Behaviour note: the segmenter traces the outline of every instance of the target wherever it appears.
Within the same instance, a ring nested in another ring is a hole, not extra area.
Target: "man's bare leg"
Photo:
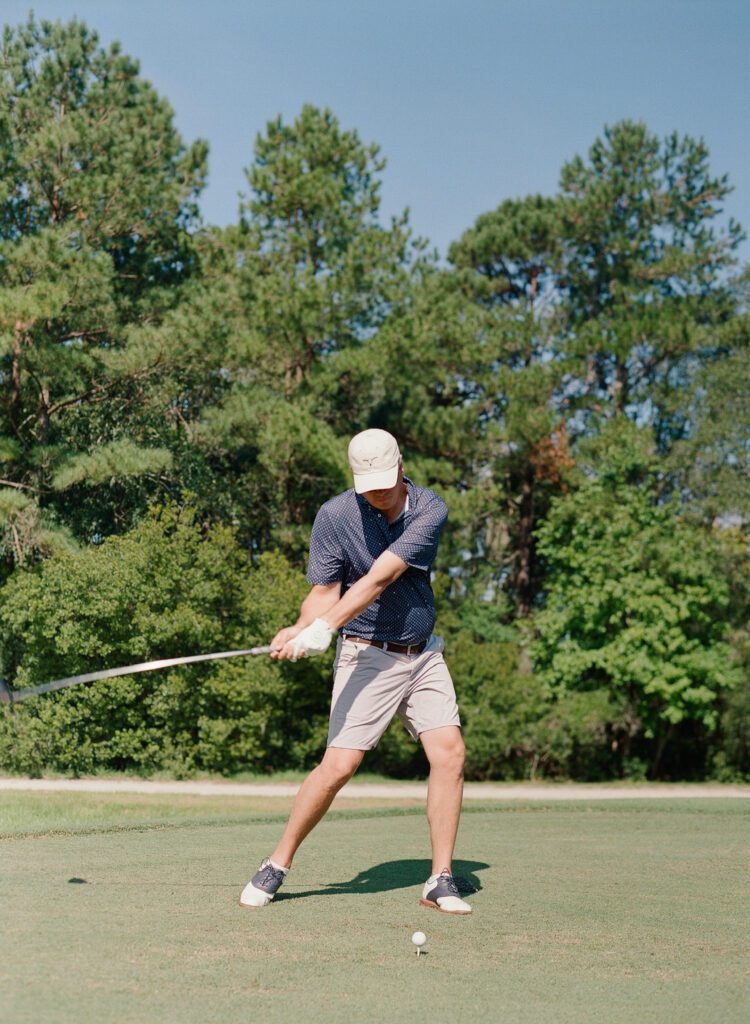
[[[465,750],[460,728],[456,726],[446,726],[421,733],[420,739],[430,764],[430,771],[428,785],[427,814],[432,844],[432,874],[439,874],[442,870],[451,868],[460,815],[463,790],[463,773]]]
[[[320,763],[308,776],[299,790],[282,837],[271,857],[272,861],[282,867],[289,868],[297,850],[305,838],[326,813],[336,795],[346,782],[354,775],[364,756],[364,751],[351,749],[329,747]]]

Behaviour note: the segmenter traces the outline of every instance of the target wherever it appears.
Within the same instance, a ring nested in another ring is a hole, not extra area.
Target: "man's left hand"
[[[323,618],[317,618],[308,626],[301,630],[295,638],[290,641],[286,646],[290,651],[290,660],[295,661],[301,657],[325,653],[328,648],[335,632]]]

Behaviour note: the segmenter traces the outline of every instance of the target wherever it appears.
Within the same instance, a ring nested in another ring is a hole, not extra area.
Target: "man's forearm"
[[[340,586],[314,588],[303,603],[297,625],[281,632],[274,640],[279,646],[273,657],[295,659],[308,654],[323,653],[328,647],[334,633],[375,601],[381,593],[407,569],[408,565],[395,555],[386,551],[374,562],[370,572],[359,580],[339,600]]]
[[[363,577],[352,586],[343,597],[329,609],[320,614],[334,631],[345,625],[376,600],[388,584],[379,582]]]
[[[321,616],[333,630],[337,630],[353,619],[373,603],[388,586],[401,576],[408,567],[401,559],[389,552],[385,552],[377,559],[369,573],[360,579],[335,603]]]
[[[340,585],[335,588],[326,590],[313,588],[302,603],[298,619],[293,628],[301,629],[312,623],[317,618],[326,617],[329,610],[339,602],[340,592]]]

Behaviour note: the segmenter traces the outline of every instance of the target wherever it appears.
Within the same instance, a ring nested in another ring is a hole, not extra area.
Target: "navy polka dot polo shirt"
[[[444,501],[431,490],[414,485],[412,481],[404,477],[408,492],[408,507],[392,524],[352,488],[324,503],[316,516],[311,536],[307,579],[311,585],[328,585],[339,581],[343,583],[342,594],[370,570],[377,557],[388,550],[410,566],[396,581],[389,585],[373,603],[345,626],[343,631],[365,638],[412,644],[426,640],[432,632],[435,619],[434,598],[430,582],[430,570],[436,556],[440,533],[447,519],[447,508]]]

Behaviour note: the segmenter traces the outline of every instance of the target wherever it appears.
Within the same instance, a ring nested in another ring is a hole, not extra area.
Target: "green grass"
[[[491,1022],[585,1024],[603,1021],[666,1024],[744,1023],[750,1015],[747,981],[748,815],[744,801],[704,800],[507,804],[468,808],[462,823],[457,870],[480,881],[472,918],[455,919],[419,907],[417,897],[427,871],[427,831],[421,809],[364,806],[340,810],[325,820],[302,848],[291,877],[273,905],[261,912],[239,909],[236,897],[260,858],[273,846],[286,809],[260,801],[215,798],[6,793],[0,801],[2,941],[0,976],[3,1021],[116,1024],[135,1022],[331,1022]],[[428,956],[415,958],[408,938],[417,927],[428,933]]]
[[[0,839],[136,830],[151,828],[180,827],[196,824],[211,828],[239,822],[260,821],[284,822],[293,803],[293,797],[238,797],[217,794],[210,796],[113,793],[0,791]],[[422,808],[423,801],[416,800],[338,797],[333,814],[355,811],[377,811],[383,808]]]

